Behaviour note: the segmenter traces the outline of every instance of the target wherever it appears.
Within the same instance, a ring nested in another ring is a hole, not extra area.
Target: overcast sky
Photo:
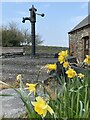
[[[22,17],[29,17],[29,7],[30,9],[33,4],[37,10],[37,13],[44,13],[45,15],[45,17],[37,16],[36,29],[36,34],[39,34],[42,38],[44,41],[43,45],[54,46],[68,46],[68,42],[69,40],[68,36],[68,32],[74,27],[82,20],[88,15],[88,2],[87,0],[83,2],[54,2],[50,2],[50,0],[47,0],[47,2],[40,2],[45,0],[32,0],[37,2],[27,2],[24,0],[17,0],[22,2],[14,2],[16,1],[10,2],[5,2],[11,0],[1,0],[3,1],[2,4],[2,22],[0,19],[0,26],[1,24],[6,25],[8,25],[9,22],[14,21],[18,23],[18,28],[21,29],[29,29],[28,32],[32,30],[30,30],[30,25],[29,21],[26,21],[23,25],[22,21]],[[0,5],[1,7],[1,3]]]

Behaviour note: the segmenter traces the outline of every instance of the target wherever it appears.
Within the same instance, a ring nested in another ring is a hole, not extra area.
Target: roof
[[[90,24],[90,15],[89,15],[84,19],[77,25],[69,32],[67,33],[69,33],[73,32],[77,30]]]

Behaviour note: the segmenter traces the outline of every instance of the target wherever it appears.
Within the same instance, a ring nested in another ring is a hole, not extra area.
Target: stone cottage
[[[69,32],[68,31],[69,37],[69,43],[70,53],[72,56],[76,56],[79,60],[79,61],[83,61],[86,56],[86,55],[90,55],[90,15],[89,15],[83,20],[75,27]]]

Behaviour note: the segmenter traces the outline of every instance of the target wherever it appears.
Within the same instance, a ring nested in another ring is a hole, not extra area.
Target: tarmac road
[[[15,81],[16,77],[18,74],[22,74],[23,78],[24,81],[27,82],[25,81],[29,81],[31,82],[36,81],[37,75],[40,68],[45,65],[49,63],[52,63],[57,62],[57,58],[31,58],[28,56],[23,56],[23,57],[7,58],[2,59],[2,81],[7,82],[11,82]],[[39,80],[43,80],[47,78],[48,76],[47,72],[44,70],[43,69],[40,75]]]

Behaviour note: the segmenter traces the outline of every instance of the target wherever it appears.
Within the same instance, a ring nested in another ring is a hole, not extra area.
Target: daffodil
[[[56,70],[56,63],[54,64],[47,64],[46,67],[48,70]]]
[[[35,95],[36,89],[36,85],[38,84],[32,84],[26,83],[26,86],[28,86],[28,90],[32,93],[33,91]]]
[[[68,56],[68,51],[66,50],[67,51],[62,51],[57,55],[62,56],[65,58]]]
[[[68,68],[70,69],[66,71],[66,73],[68,76],[68,78],[72,78],[76,76],[77,74],[75,73],[77,72],[72,69],[72,68]]]
[[[16,77],[16,80],[19,81],[22,79],[22,75],[20,74],[19,73]]]
[[[63,65],[63,67],[67,68],[68,66],[69,68],[69,63],[68,62],[64,62]]]
[[[81,78],[79,79],[84,78],[85,75],[81,73],[78,74],[78,78]]]
[[[67,50],[65,51],[61,51],[58,55],[58,60],[60,63],[61,65],[64,61],[65,63],[66,58],[68,55],[68,51]]]
[[[90,65],[90,55],[86,55],[86,57],[84,61],[86,64]]]
[[[54,112],[52,108],[45,102],[47,101],[45,101],[39,96],[37,97],[36,98],[36,102],[31,102],[31,103],[34,107],[34,109],[37,113],[43,117],[45,117],[47,112],[48,111],[49,111],[51,115],[55,113]]]
[[[61,65],[65,60],[65,58],[64,57],[60,55],[59,57],[58,55],[58,60],[60,63]]]

